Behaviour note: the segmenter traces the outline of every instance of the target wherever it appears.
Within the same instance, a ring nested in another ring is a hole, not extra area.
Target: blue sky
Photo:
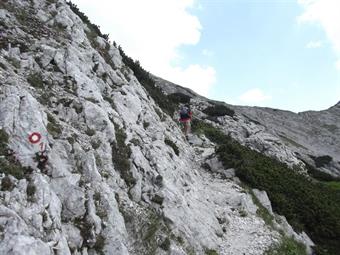
[[[303,8],[295,1],[242,1],[201,1],[201,9],[194,12],[199,18],[203,28],[200,42],[193,47],[181,47],[184,57],[182,65],[187,65],[193,60],[203,65],[207,64],[215,67],[217,79],[216,83],[209,92],[209,97],[232,103],[240,104],[259,105],[298,111],[310,109],[325,109],[340,100],[338,91],[339,87],[339,72],[334,65],[336,58],[321,26],[299,24],[296,19],[303,12]],[[241,100],[240,96],[253,88],[261,91],[267,99]],[[323,41],[322,47],[314,48],[306,47],[310,41]],[[201,49],[209,49],[211,56],[204,56]]]
[[[306,110],[320,110],[328,108],[340,100],[340,27],[340,14],[340,0],[288,0],[284,1],[274,0],[219,0],[147,0],[105,1],[75,0],[74,2],[88,15],[93,22],[101,26],[104,33],[109,33],[111,39],[119,43],[132,58],[139,59],[142,65],[151,72],[171,81],[188,87],[207,97],[233,104],[265,106],[298,112]]]

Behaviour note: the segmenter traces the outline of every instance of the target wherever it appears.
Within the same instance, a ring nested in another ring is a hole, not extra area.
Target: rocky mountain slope
[[[235,169],[228,167],[218,154],[217,143],[211,135],[198,132],[191,135],[189,142],[185,140],[174,111],[179,101],[188,100],[175,93],[171,98],[160,93],[144,75],[144,71],[127,57],[121,49],[106,41],[107,37],[73,5],[61,0],[5,0],[0,2],[0,83],[0,171],[1,175],[0,208],[0,254],[228,254],[264,254],[289,247],[303,254],[310,253],[313,242],[303,231],[296,233],[283,216],[274,213],[266,193],[243,183],[235,175]],[[244,145],[280,159],[292,166],[301,162],[292,151],[264,127],[237,113],[214,116],[207,110],[214,105],[199,97],[189,99],[199,124],[233,137]]]
[[[324,111],[309,111],[296,114],[291,112],[267,108],[249,107],[235,107],[244,115],[259,122],[266,127],[269,132],[281,138],[282,141],[293,150],[297,157],[327,173],[340,177],[340,150],[339,146],[340,142],[340,103]]]
[[[240,142],[260,152],[276,158],[290,165],[306,164],[335,177],[340,177],[340,151],[339,147],[340,141],[340,103],[324,111],[310,111],[298,113],[276,109],[256,107],[236,106],[210,100],[199,95],[189,89],[185,88],[164,80],[158,77],[154,77],[157,85],[163,89],[165,93],[170,94],[176,93],[183,94],[196,99],[206,105],[213,104],[224,105],[236,112],[239,116],[235,124],[225,123],[220,119],[221,123],[232,136]]]

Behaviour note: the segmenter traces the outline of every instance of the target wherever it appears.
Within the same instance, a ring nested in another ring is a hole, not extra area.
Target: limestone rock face
[[[340,139],[340,108],[338,104],[328,109],[321,111],[312,111],[302,112],[297,114],[292,112],[267,108],[251,107],[235,107],[236,109],[249,118],[257,121],[267,128],[267,132],[278,138],[294,153],[297,158],[325,172],[335,176],[340,176],[340,151],[339,147]]]
[[[83,22],[64,0],[7,0],[0,3],[0,24],[1,30],[0,47],[0,150],[1,154],[0,227],[0,254],[187,254],[203,254],[209,250],[224,254],[263,254],[270,246],[279,242],[281,234],[266,224],[257,214],[257,206],[250,195],[235,178],[234,169],[224,169],[214,154],[215,145],[203,136],[192,136],[188,142],[174,119],[161,111],[128,67],[123,62],[119,49],[95,33],[92,26]],[[226,118],[219,120],[225,131],[256,150],[275,155],[292,164],[298,161],[289,149],[282,151],[278,137],[266,132],[264,127],[241,119]],[[210,166],[210,170],[203,166],[204,161]],[[173,141],[171,147],[165,140]]]

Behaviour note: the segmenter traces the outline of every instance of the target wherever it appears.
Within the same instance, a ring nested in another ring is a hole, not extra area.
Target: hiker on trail
[[[184,124],[184,133],[187,140],[188,138],[188,133],[190,132],[191,122],[192,114],[189,103],[187,104],[182,106],[179,113],[180,117],[179,121]]]

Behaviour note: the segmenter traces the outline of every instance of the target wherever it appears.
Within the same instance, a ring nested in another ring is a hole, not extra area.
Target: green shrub
[[[33,202],[34,200],[34,196],[36,192],[36,187],[33,183],[29,183],[27,186],[26,191],[27,196],[27,200]]]
[[[8,176],[5,176],[1,181],[1,191],[10,191],[14,188],[14,184]]]
[[[115,103],[114,102],[112,98],[113,97],[105,96],[104,94],[103,99],[109,103],[111,105],[112,109],[116,109]]]
[[[99,254],[104,254],[103,250],[105,245],[105,239],[103,235],[99,234],[96,238],[96,241],[93,247]]]
[[[107,40],[109,39],[109,35],[108,34],[104,34],[100,31],[100,27],[92,23],[91,22],[87,16],[82,12],[79,9],[76,4],[75,4],[70,1],[66,2],[74,13],[78,15],[81,20],[92,30],[99,36]]]
[[[91,143],[93,149],[96,150],[100,147],[102,142],[99,140],[92,140]]]
[[[106,83],[108,78],[109,77],[107,72],[106,72],[101,75],[101,79]]]
[[[199,122],[195,124],[195,128],[199,131],[204,133],[208,138],[217,144],[216,152],[219,158],[226,168],[235,168],[237,176],[244,182],[251,187],[266,191],[272,204],[273,210],[279,214],[284,215],[295,230],[300,231],[304,230],[319,247],[319,250],[325,250],[329,255],[336,254],[340,249],[340,216],[340,192],[325,185],[308,179],[303,175],[291,169],[286,165],[277,160],[264,155],[239,144],[239,143],[208,124]]]
[[[224,140],[228,140],[229,138],[223,133],[215,128],[211,125],[199,120],[195,118],[195,119],[192,120],[191,125],[192,132],[199,134],[204,134],[208,136],[211,141],[216,142],[216,143],[220,141],[222,144]]]
[[[74,100],[67,98],[62,98],[58,100],[58,104],[61,104],[65,107],[70,107]]]
[[[9,137],[7,133],[4,131],[6,130],[0,129],[0,155],[5,155],[7,153],[8,147]]]
[[[240,211],[239,209],[239,215],[242,217],[247,217],[248,215],[248,214],[245,210],[241,209]]]
[[[13,176],[18,179],[20,179],[24,178],[25,170],[18,162],[12,162],[8,160],[4,159],[0,159],[0,173],[8,174]]]
[[[217,251],[212,249],[207,249],[206,251],[205,249],[205,254],[208,255],[218,255]]]
[[[207,107],[207,108],[203,110],[204,113],[210,116],[215,117],[223,116],[227,115],[233,117],[235,113],[234,110],[231,109],[221,104],[215,104],[215,105]]]
[[[29,172],[29,169],[21,166],[20,162],[17,161],[14,155],[10,155],[8,154],[9,148],[8,149],[9,135],[2,129],[0,129],[0,155],[5,157],[4,158],[0,158],[0,173],[3,173],[7,175],[11,175],[17,178],[18,179],[22,179],[24,176],[25,172]],[[8,180],[6,178],[4,185],[9,184]]]
[[[138,215],[133,208],[122,202],[117,192],[115,196],[118,204],[120,213],[123,215],[129,236],[133,237],[137,241],[133,244],[135,249],[134,254],[158,254],[159,248],[164,249],[170,248],[171,240],[177,237],[172,233],[170,228],[165,221],[164,215],[160,213],[160,211],[155,209],[150,206],[141,204],[139,206],[139,211]]]
[[[83,112],[83,106],[80,104],[74,104],[73,107],[75,110],[77,114],[79,114]]]
[[[27,81],[31,84],[30,85],[35,88],[42,89],[44,88],[44,84],[43,79],[41,73],[32,73],[27,77]]]
[[[59,138],[62,133],[62,129],[61,125],[58,124],[52,115],[48,113],[47,116],[48,121],[47,128],[48,132],[52,135],[53,138]]]
[[[183,245],[184,243],[184,241],[182,237],[181,236],[177,236],[176,238],[175,236],[175,240],[180,244]]]
[[[67,141],[68,141],[70,145],[73,145],[76,141],[75,137],[71,136],[69,137],[67,137]]]
[[[36,188],[34,184],[30,183],[29,183],[26,190],[27,196],[34,196],[35,192],[36,192]]]
[[[151,201],[160,205],[162,205],[164,200],[164,197],[161,196],[157,194],[156,195],[152,197]]]
[[[122,177],[128,186],[132,186],[136,184],[136,179],[134,178],[130,168],[131,168],[129,159],[130,159],[131,154],[131,150],[129,146],[125,144],[126,136],[126,135],[123,130],[116,125],[115,124],[116,134],[116,142],[112,142],[111,144],[112,152],[112,158],[114,166],[120,173]]]
[[[144,234],[143,239],[145,242],[150,243],[155,237],[157,231],[159,230],[160,226],[160,220],[159,216],[155,215],[150,215],[149,219],[149,223],[146,228],[145,230],[146,230]]]
[[[141,141],[139,140],[140,139],[134,138],[129,141],[129,142],[135,146],[141,146]]]
[[[83,246],[88,247],[88,244],[90,240],[91,240],[93,236],[92,232],[93,226],[90,222],[88,222],[85,216],[83,217],[78,217],[74,219],[74,224],[80,231],[80,233],[83,239]]]
[[[296,241],[292,238],[284,237],[280,242],[279,244],[274,245],[268,249],[265,253],[265,255],[306,255],[306,249],[305,245]]]
[[[168,251],[170,248],[171,243],[169,238],[168,237],[161,243],[160,248],[163,249],[164,251]]]
[[[96,134],[96,130],[95,129],[87,128],[87,130],[85,132],[86,135],[90,136],[94,136]]]
[[[177,104],[179,103],[186,104],[190,103],[190,101],[191,97],[185,94],[181,93],[172,93],[174,94],[169,94],[168,96],[169,100]]]
[[[100,202],[101,198],[101,194],[99,192],[95,192],[93,196],[93,198],[95,201],[96,202]]]
[[[172,148],[177,156],[179,156],[179,150],[176,144],[169,139],[170,138],[165,138],[165,144],[166,144]]]
[[[51,100],[50,102],[51,97],[53,97],[54,93],[49,90],[43,90],[38,98],[37,98],[40,104],[47,106],[52,107]]]
[[[329,187],[333,189],[338,190],[340,191],[340,182],[338,181],[332,181],[330,182],[325,182],[324,184]]]

